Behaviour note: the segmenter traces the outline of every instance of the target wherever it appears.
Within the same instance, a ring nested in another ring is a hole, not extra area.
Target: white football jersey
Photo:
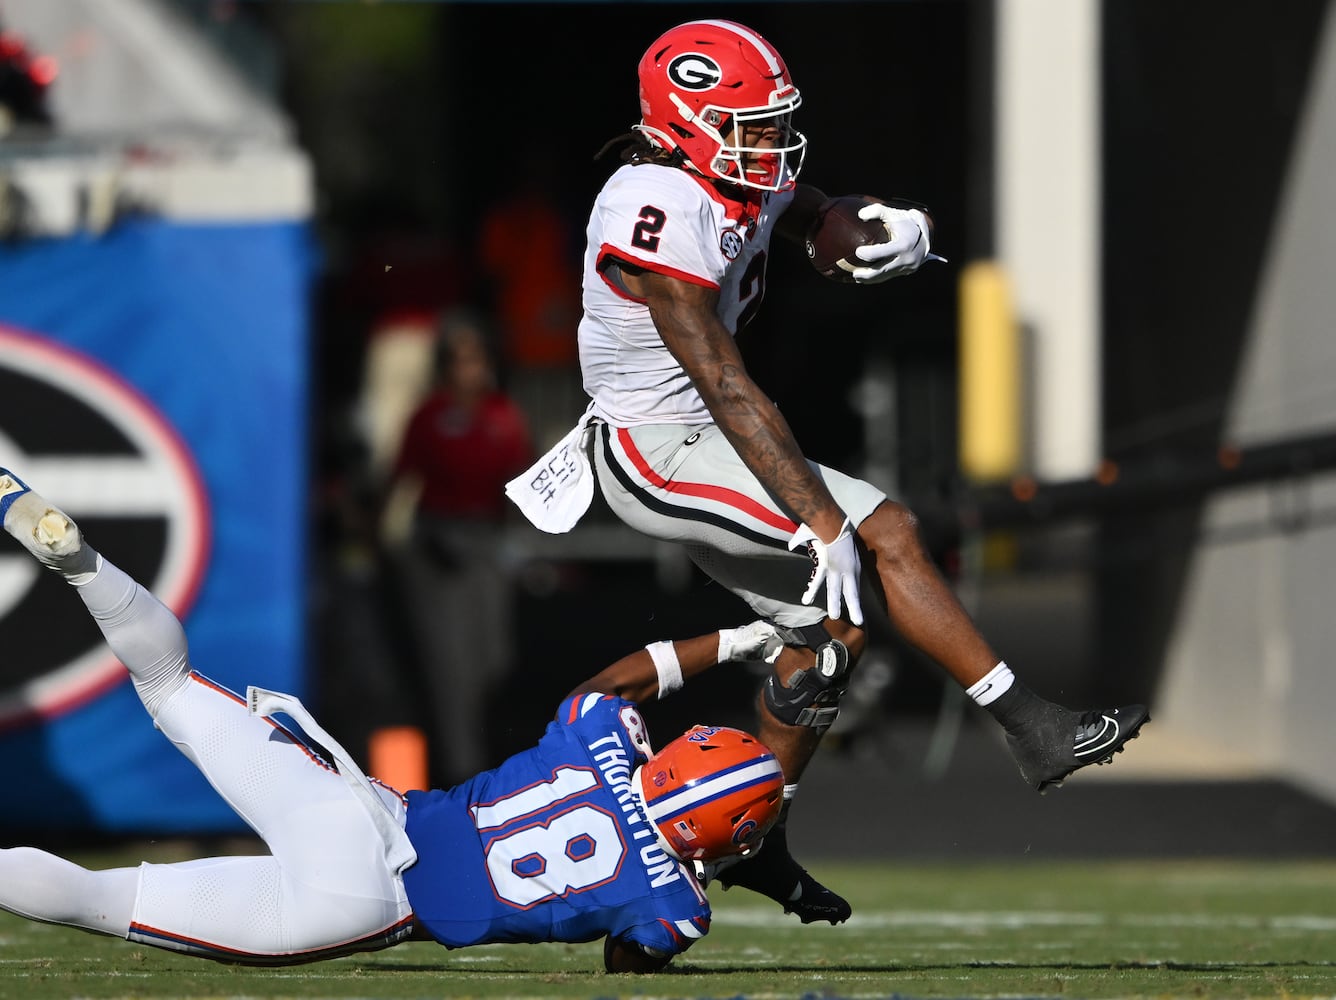
[[[661,423],[702,424],[713,420],[691,381],[660,338],[644,300],[631,296],[617,278],[616,261],[720,290],[719,317],[734,336],[763,297],[767,254],[775,222],[792,200],[792,191],[769,194],[748,202],[731,201],[715,188],[684,169],[653,164],[623,166],[610,177],[595,201],[588,224],[583,281],[584,312],[579,328],[579,350],[584,386],[593,401],[593,413],[616,427]]]

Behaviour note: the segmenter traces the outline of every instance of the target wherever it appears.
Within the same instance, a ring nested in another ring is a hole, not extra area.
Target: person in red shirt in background
[[[437,378],[431,390],[410,417],[390,476],[394,496],[416,495],[408,541],[396,554],[413,640],[430,700],[431,764],[435,780],[453,783],[492,764],[484,734],[487,697],[511,666],[512,581],[500,555],[502,523],[508,515],[504,484],[534,461],[527,414],[499,387],[490,339],[480,317],[464,311],[451,311],[442,318],[437,346]]]

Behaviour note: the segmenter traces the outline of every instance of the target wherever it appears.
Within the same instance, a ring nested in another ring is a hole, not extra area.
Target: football
[[[666,967],[671,961],[673,955],[649,955],[638,946],[618,939],[609,934],[605,939],[604,948],[605,970],[610,973],[633,973],[642,974],[656,972]]]
[[[805,246],[807,254],[814,268],[825,277],[834,281],[848,283],[854,281],[851,272],[857,268],[871,266],[855,256],[855,250],[862,245],[886,242],[890,237],[885,225],[880,220],[864,221],[858,217],[859,210],[868,203],[881,202],[883,199],[862,195],[849,195],[826,199],[820,206],[806,236]]]

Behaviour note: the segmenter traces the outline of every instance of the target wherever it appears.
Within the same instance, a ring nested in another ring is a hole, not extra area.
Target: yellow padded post
[[[1021,461],[1022,416],[1021,412],[1022,354],[1020,333],[1007,278],[1001,266],[992,261],[976,261],[963,268],[959,289],[959,444],[961,471],[973,482],[1007,480],[1019,471]]]

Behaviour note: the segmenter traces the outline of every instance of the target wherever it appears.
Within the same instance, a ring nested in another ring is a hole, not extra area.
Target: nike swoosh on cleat
[[[1116,742],[1120,734],[1120,728],[1116,719],[1108,715],[1102,715],[1103,725],[1098,733],[1074,745],[1074,753],[1077,758],[1083,758],[1096,754]]]

